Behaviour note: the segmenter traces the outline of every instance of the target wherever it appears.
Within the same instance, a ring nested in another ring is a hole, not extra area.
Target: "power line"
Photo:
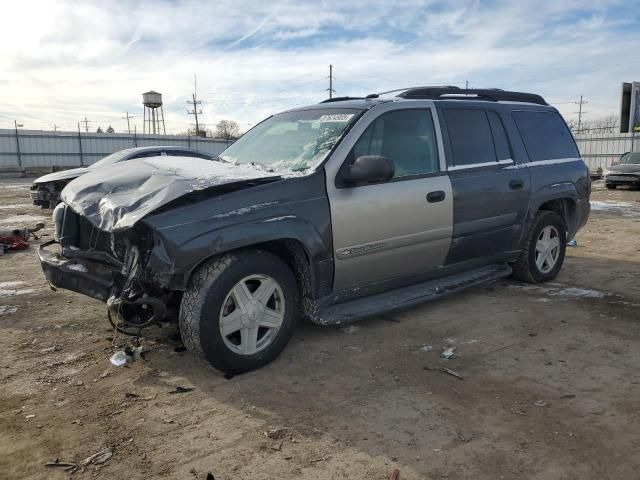
[[[86,114],[83,121],[82,119],[80,122],[85,124],[85,131],[87,134],[89,130],[88,127],[88,123],[94,123],[91,121],[87,120]]]

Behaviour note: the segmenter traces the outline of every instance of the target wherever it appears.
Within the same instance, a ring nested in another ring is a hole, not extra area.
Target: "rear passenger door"
[[[488,108],[456,105],[444,107],[441,111],[443,128],[446,132],[447,166],[453,190],[454,204],[452,246],[445,264],[453,264],[463,261],[504,254],[516,249],[522,232],[530,195],[530,180],[528,170],[524,164],[516,164],[513,158],[512,150],[500,111]]]

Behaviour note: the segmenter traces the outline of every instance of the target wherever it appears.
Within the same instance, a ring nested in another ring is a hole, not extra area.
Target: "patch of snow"
[[[0,297],[4,297],[21,295],[26,294],[32,293],[36,290],[30,289],[15,290],[11,289],[11,290],[0,289]]]
[[[26,223],[33,223],[44,222],[48,220],[48,219],[42,216],[30,215],[15,215],[4,219],[0,219],[0,224],[20,225],[24,225]]]
[[[229,217],[234,216],[244,215],[253,211],[277,204],[279,202],[268,202],[266,203],[258,204],[246,207],[244,207],[224,213],[215,215],[211,217],[216,219]]]
[[[12,209],[16,209],[29,208],[33,206],[32,204],[28,204],[24,203],[26,204],[16,204],[2,205],[2,209],[5,210]]]
[[[547,286],[529,285],[509,285],[509,288],[532,292],[540,292],[553,297],[588,298],[603,298],[606,296],[610,295],[610,293],[592,289],[576,287],[569,287],[558,283],[554,283]],[[545,302],[549,300],[540,298],[535,301]]]
[[[67,269],[74,271],[86,273],[88,270],[84,265],[75,263],[73,264],[67,265]]]
[[[0,305],[0,316],[12,314],[17,312],[17,308],[16,306],[6,305]]]
[[[640,203],[632,202],[599,201],[590,201],[591,210],[608,213],[616,213],[629,218],[640,218]]]
[[[5,282],[0,282],[0,288],[4,288],[17,287],[21,285],[24,285],[24,282],[20,281],[7,281]]]
[[[286,215],[284,216],[276,217],[264,220],[264,223],[281,221],[284,220],[292,218],[297,218],[293,215]]]

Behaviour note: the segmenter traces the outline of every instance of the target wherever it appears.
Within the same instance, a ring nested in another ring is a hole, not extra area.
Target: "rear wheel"
[[[258,368],[271,362],[281,353],[293,333],[298,309],[298,296],[296,279],[286,264],[276,256],[266,252],[249,251],[224,256],[206,263],[195,272],[182,298],[179,321],[183,341],[188,348],[203,357],[216,368],[228,374],[237,374]]]
[[[564,220],[555,211],[542,210],[537,213],[532,222],[530,230],[523,249],[518,260],[513,265],[513,276],[517,279],[532,283],[545,282],[555,278],[562,266],[564,259],[566,247],[566,226]]]

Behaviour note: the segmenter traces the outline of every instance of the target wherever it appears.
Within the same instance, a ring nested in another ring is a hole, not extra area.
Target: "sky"
[[[134,116],[130,123],[142,131],[142,92],[152,89],[163,94],[167,133],[185,132],[195,120],[187,111],[194,88],[202,101],[200,121],[212,129],[220,119],[236,120],[243,131],[270,115],[292,107],[316,103],[328,97],[329,65],[333,64],[335,96],[356,96],[410,86],[448,85],[503,88],[541,94],[568,119],[577,118],[577,99],[584,96],[584,121],[619,114],[621,81],[640,81],[640,0],[611,1],[568,0],[456,1],[405,0],[387,1],[285,1],[253,2],[241,0],[101,1],[29,1],[3,2],[0,31],[0,128],[12,128],[15,119],[27,129],[75,130],[86,116],[90,130],[111,125],[119,133],[127,130],[126,112]]]

